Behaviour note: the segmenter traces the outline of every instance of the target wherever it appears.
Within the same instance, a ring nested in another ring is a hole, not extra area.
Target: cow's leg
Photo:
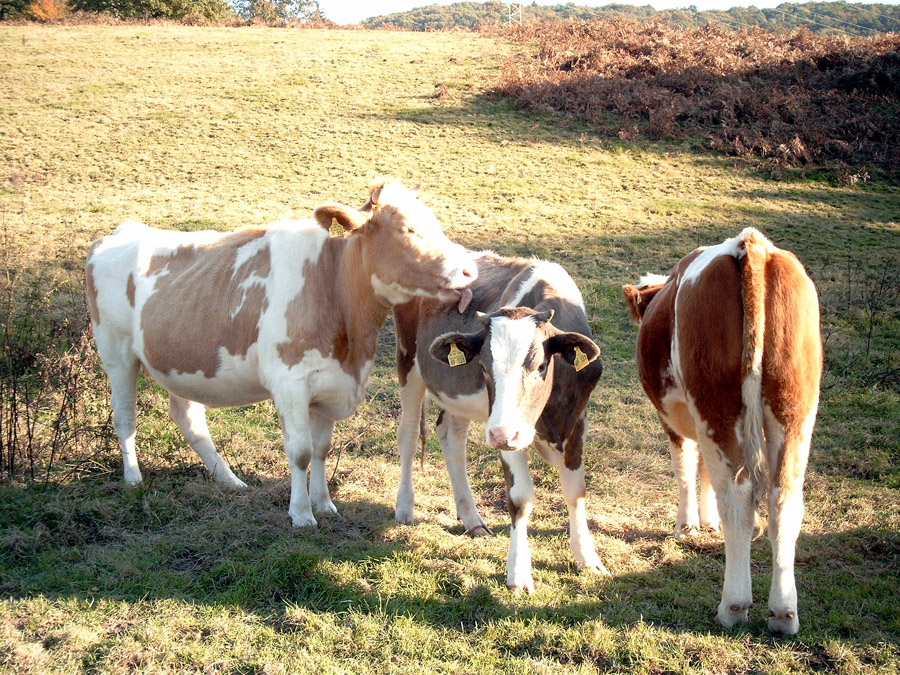
[[[750,481],[744,476],[734,481],[731,465],[725,459],[726,455],[712,439],[702,432],[700,442],[700,447],[707,470],[715,492],[722,526],[726,559],[722,597],[717,613],[717,621],[724,627],[728,628],[747,620],[752,601],[752,588],[750,570],[750,553],[755,521],[755,507],[753,489]]]
[[[313,444],[310,426],[310,414],[308,397],[302,397],[296,394],[276,398],[275,403],[278,410],[284,438],[284,446],[291,473],[291,493],[288,513],[294,527],[315,527],[317,523],[313,515],[307,484],[307,475],[313,452]]]
[[[774,476],[769,496],[769,536],[773,557],[773,575],[768,604],[769,612],[768,627],[771,632],[789,635],[797,633],[799,626],[797,594],[794,573],[795,548],[804,512],[802,486],[811,439],[811,432],[816,412],[814,408],[804,425],[794,425],[797,430],[784,432],[779,425],[770,423],[771,416],[767,414],[767,424],[766,428],[770,457],[781,456],[780,471]]]
[[[325,465],[331,444],[335,422],[314,411],[310,411],[310,429],[313,448],[310,470],[309,491],[312,507],[316,512],[337,514],[338,512],[330,497],[326,476]]]
[[[124,481],[133,487],[142,483],[142,475],[138,463],[135,449],[137,385],[140,366],[139,361],[128,353],[124,345],[118,344],[95,327],[95,340],[110,383],[114,426],[120,443],[123,460]]]
[[[477,509],[468,479],[466,450],[468,430],[471,420],[442,410],[437,420],[436,429],[439,438],[454,496],[457,518],[462,521],[465,531],[472,536],[492,535],[493,533],[484,522]]]
[[[668,437],[671,461],[679,493],[678,511],[673,532],[674,536],[679,538],[697,533],[700,525],[699,514],[696,492],[697,469],[699,456],[697,445],[693,440],[682,437],[663,422],[663,427]]]
[[[532,576],[530,551],[527,536],[527,527],[534,500],[534,488],[528,465],[527,455],[525,451],[501,451],[501,461],[505,477],[508,508],[511,520],[510,535],[510,545],[507,562],[507,587],[515,594],[525,589],[529,592],[534,592],[534,582]]]
[[[565,464],[565,456],[553,445],[539,434],[534,439],[535,448],[546,462],[559,470],[561,489],[569,511],[570,545],[578,568],[602,574],[609,574],[597,555],[587,522],[585,504],[586,489],[584,466],[581,462],[576,469],[569,469]],[[580,441],[583,449],[584,438],[582,434]]]
[[[123,459],[124,480],[127,484],[135,486],[142,482],[142,476],[136,455],[135,441],[136,431],[136,417],[137,383],[139,372],[139,362],[135,360],[130,363],[121,365],[107,371],[111,389],[111,402],[114,418],[114,426],[120,442]]]
[[[586,494],[584,466],[583,462],[578,468],[573,470],[563,466],[559,469],[562,492],[568,508],[569,514],[570,544],[577,567],[599,574],[609,574],[596,552],[586,518],[585,499]]]
[[[238,488],[247,488],[246,484],[236,477],[228,465],[216,450],[210,435],[205,415],[205,408],[202,404],[182,398],[170,392],[170,401],[169,408],[170,416],[179,428],[190,446],[194,449],[204,462],[213,478],[228,485]]]
[[[401,463],[401,476],[396,499],[395,519],[397,523],[410,524],[414,520],[414,501],[413,468],[423,411],[422,406],[425,394],[425,385],[417,367],[413,367],[407,375],[406,384],[400,387],[401,414],[397,434],[397,442]]]
[[[709,476],[702,458],[698,453],[698,471],[700,480],[699,497],[699,518],[701,527],[710,529],[714,531],[719,531],[720,527],[720,520],[716,503],[716,496],[710,481]]]

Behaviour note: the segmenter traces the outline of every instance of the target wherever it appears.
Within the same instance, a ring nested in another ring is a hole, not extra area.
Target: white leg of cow
[[[681,437],[667,429],[667,433],[669,437],[669,448],[674,473],[679,493],[678,511],[673,533],[678,538],[698,533],[700,524],[699,513],[696,491],[697,468],[699,456],[697,445],[693,440]]]
[[[316,512],[337,514],[338,512],[330,497],[326,476],[325,464],[331,445],[334,426],[334,421],[319,414],[314,411],[310,411],[310,427],[313,450],[310,466],[309,493],[312,506]]]
[[[425,393],[425,386],[417,367],[413,367],[408,374],[406,384],[400,388],[401,413],[397,434],[398,449],[401,461],[401,476],[396,501],[395,519],[397,523],[410,524],[414,519],[414,497],[413,474],[414,460],[419,436],[423,401]]]
[[[773,575],[768,604],[769,610],[768,626],[771,632],[789,635],[796,634],[799,629],[799,621],[797,595],[794,573],[795,548],[804,512],[801,480],[798,485],[785,488],[774,488],[771,492],[769,500],[769,535],[773,556]]]
[[[585,504],[585,474],[583,463],[577,470],[571,470],[563,466],[559,468],[562,492],[568,508],[569,514],[570,545],[578,568],[601,574],[609,574],[597,554],[587,522]]]
[[[205,408],[202,404],[182,398],[170,393],[170,403],[169,408],[170,416],[179,428],[190,446],[194,449],[204,462],[213,478],[228,485],[238,488],[247,488],[246,484],[237,477],[216,450],[210,435],[205,415]]]
[[[701,456],[698,456],[698,471],[700,479],[699,496],[699,513],[700,527],[710,529],[714,531],[719,531],[720,527],[720,520],[717,507],[715,493],[711,484],[709,478],[705,465]]]
[[[507,562],[507,586],[514,594],[524,589],[531,593],[535,590],[531,567],[531,558],[527,535],[528,520],[533,507],[534,489],[529,469],[526,451],[500,451],[506,483],[508,506],[511,519],[510,536],[510,545]]]
[[[732,470],[719,447],[698,430],[701,436],[701,449],[707,470],[717,498],[718,510],[721,520],[726,556],[722,597],[717,613],[717,622],[727,629],[747,620],[749,608],[752,604],[752,588],[750,570],[750,551],[755,522],[755,507],[752,487],[749,481],[735,482],[732,476]]]
[[[771,415],[766,414],[766,433],[771,458],[779,450],[784,458],[791,457],[794,461],[783,461],[779,466],[782,472],[774,477],[769,497],[769,536],[773,557],[773,574],[768,603],[769,614],[768,627],[774,633],[793,635],[799,630],[799,620],[797,594],[794,572],[796,542],[800,532],[804,509],[802,487],[811,440],[811,434],[816,412],[814,407],[799,432],[785,434]]]
[[[288,512],[294,527],[314,527],[318,524],[313,515],[307,484],[307,475],[313,452],[313,445],[310,427],[308,400],[297,397],[287,397],[283,399],[276,399],[276,407],[280,412],[280,418],[284,439],[284,447],[291,473],[291,492]]]
[[[436,427],[452,488],[455,502],[457,517],[462,522],[466,532],[474,537],[494,534],[483,520],[477,509],[468,479],[466,450],[468,430],[471,420],[442,411]]]
[[[113,411],[114,425],[121,447],[123,462],[124,481],[133,487],[142,483],[142,476],[137,460],[135,447],[137,384],[140,366],[136,359],[130,358],[114,359],[107,354],[110,350],[104,350],[104,342],[98,334],[96,340],[111,387],[111,404]]]

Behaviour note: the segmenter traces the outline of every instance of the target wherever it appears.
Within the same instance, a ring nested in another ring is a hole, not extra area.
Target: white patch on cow
[[[490,436],[491,430],[506,429],[510,440],[519,434],[515,444],[509,444],[513,448],[523,448],[530,444],[534,437],[535,429],[522,420],[519,402],[519,392],[524,376],[524,361],[534,340],[536,325],[532,318],[514,319],[498,317],[491,321],[491,336],[492,376],[494,384],[494,400],[486,426],[486,443],[491,444]]]
[[[703,248],[698,256],[690,263],[680,279],[680,284],[692,283],[696,282],[699,277],[707,266],[716,258],[720,256],[730,256],[737,259],[742,254],[739,245],[742,241],[739,236],[726,240],[720,244]],[[676,298],[676,314],[677,312],[678,298]]]
[[[230,355],[224,347],[220,347],[218,354],[219,364],[214,377],[207,377],[203,372],[181,373],[174,371],[166,373],[154,369],[145,363],[144,367],[157,383],[168,391],[188,400],[201,403],[207,407],[217,408],[249,405],[270,398],[269,390],[258,380],[258,351],[256,345],[252,345],[245,356]]]
[[[434,402],[441,408],[455,415],[479,422],[487,422],[489,410],[489,400],[487,389],[483,388],[474,394],[464,394],[457,396],[449,396],[439,391],[429,390]]]
[[[650,287],[664,284],[668,281],[669,277],[668,275],[662,275],[649,273],[642,276],[636,285],[639,290]]]
[[[405,287],[396,282],[386,283],[379,279],[377,275],[373,273],[371,276],[372,287],[377,297],[392,306],[405,303],[417,295],[426,295],[416,290]]]
[[[369,359],[362,367],[359,380],[342,370],[340,361],[330,356],[323,356],[317,349],[307,350],[298,365],[306,375],[307,382],[311,393],[310,408],[315,410],[327,418],[334,420],[344,419],[354,412],[365,396],[365,389],[374,361]]]
[[[269,248],[269,243],[266,237],[261,237],[237,249],[235,263],[232,270],[233,277],[238,272],[242,265],[251,259],[261,251]],[[230,316],[232,320],[239,314],[242,309],[247,296],[247,291],[253,286],[267,288],[267,277],[260,277],[255,271],[240,283],[239,287],[243,292],[241,300],[232,312]],[[262,313],[259,320],[262,321]]]
[[[584,311],[584,303],[580,291],[569,275],[560,265],[551,262],[535,260],[531,274],[524,284],[519,288],[514,296],[506,302],[506,306],[513,307],[519,306],[523,298],[541,281],[547,283],[562,298],[572,303]]]

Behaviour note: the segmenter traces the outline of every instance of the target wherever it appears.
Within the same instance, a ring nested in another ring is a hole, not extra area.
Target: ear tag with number
[[[455,342],[450,344],[451,346],[447,359],[450,366],[455,367],[467,363],[466,358],[462,351],[458,348]]]
[[[580,349],[577,345],[574,349],[575,353],[575,356],[573,364],[576,372],[581,370],[587,366],[589,362],[587,355]]]
[[[343,237],[344,233],[344,228],[340,224],[334,216],[333,216],[331,225],[329,229],[329,233],[331,238]]]

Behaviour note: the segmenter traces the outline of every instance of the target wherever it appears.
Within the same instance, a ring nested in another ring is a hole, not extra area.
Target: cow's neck
[[[341,338],[346,339],[346,354],[340,354],[343,369],[358,378],[365,364],[374,359],[380,329],[392,307],[376,296],[371,281],[371,272],[366,265],[365,242],[362,235],[348,238],[344,247],[337,277],[342,282],[336,289],[339,301],[335,304],[342,312],[341,328],[344,334]]]

